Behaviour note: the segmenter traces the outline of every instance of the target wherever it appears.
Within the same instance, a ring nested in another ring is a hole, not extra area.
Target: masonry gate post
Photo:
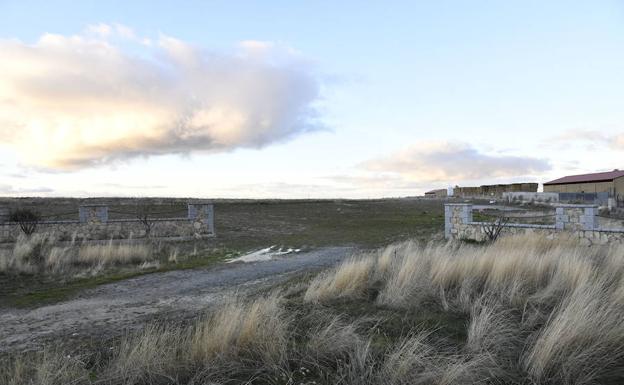
[[[445,238],[453,238],[457,237],[462,225],[465,225],[473,221],[472,211],[473,205],[469,203],[449,203],[445,205]]]
[[[108,205],[102,204],[88,204],[86,205],[81,205],[79,208],[79,221],[82,223],[104,223],[108,222]]]
[[[206,202],[188,202],[188,219],[192,222],[195,234],[197,235],[206,234],[214,234],[214,209],[213,204]]]
[[[7,207],[0,207],[0,224],[9,221],[10,213],[10,209]]]
[[[555,229],[560,230],[578,231],[585,230],[593,230],[597,228],[597,212],[598,208],[596,205],[578,204],[560,204],[556,206],[556,216]]]

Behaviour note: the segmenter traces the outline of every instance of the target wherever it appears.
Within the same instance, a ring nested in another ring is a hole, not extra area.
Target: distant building
[[[596,173],[567,176],[544,183],[544,192],[571,193],[608,193],[610,197],[624,199],[624,171],[616,169],[612,171]]]
[[[454,189],[453,195],[459,197],[502,197],[504,192],[537,192],[538,187],[538,183],[513,183],[511,184],[505,184],[489,185],[462,187],[456,186]]]
[[[448,196],[448,192],[447,189],[437,189],[426,192],[425,193],[425,197],[432,198],[444,198]]]

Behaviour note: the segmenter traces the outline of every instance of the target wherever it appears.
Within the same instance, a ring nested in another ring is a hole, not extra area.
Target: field
[[[57,245],[43,235],[34,236],[6,249],[0,262],[3,307],[0,316],[0,383],[5,384],[311,384],[455,384],[614,385],[624,383],[624,249],[619,245],[586,247],[569,237],[550,240],[535,235],[507,237],[485,244],[443,241],[443,203],[435,200],[400,199],[368,201],[215,201],[216,239],[187,242],[142,242]],[[227,259],[265,247],[301,250],[269,261],[225,264]],[[30,201],[24,203],[62,213],[77,200]],[[127,211],[133,200],[112,200],[116,215]],[[183,201],[150,202],[159,208],[166,204],[183,213]],[[491,210],[477,215],[485,218],[501,214]],[[44,263],[32,263],[37,256],[43,256]]]
[[[72,350],[49,350],[5,356],[0,371],[0,382],[10,384],[34,383],[51,384],[395,384],[621,384],[624,377],[624,254],[621,247],[582,247],[573,239],[550,240],[534,236],[503,238],[490,245],[401,242],[376,251],[362,251],[333,268],[317,274],[306,274],[250,295],[233,295],[201,316],[179,323],[164,321],[150,323],[142,329],[119,338],[78,346]]]
[[[215,226],[217,235],[214,239],[188,242],[148,242],[148,254],[142,250],[126,260],[101,266],[80,262],[78,268],[63,269],[62,274],[11,274],[1,268],[2,253],[9,254],[11,246],[0,247],[0,306],[31,306],[65,299],[84,289],[142,274],[179,269],[207,267],[224,260],[250,251],[271,246],[287,248],[308,249],[325,246],[354,246],[360,248],[373,248],[408,239],[428,240],[434,237],[440,238],[443,227],[443,207],[441,201],[409,199],[387,199],[383,200],[349,200],[289,201],[271,200],[261,201],[215,200]],[[0,206],[23,207],[36,210],[49,219],[76,219],[80,202],[105,203],[110,205],[111,218],[131,217],[138,202],[152,208],[153,213],[165,213],[164,216],[186,216],[186,199],[102,199],[81,201],[77,199],[53,198],[47,199],[23,198],[1,200]],[[106,251],[106,246],[95,251],[93,246],[82,246],[83,254]],[[108,249],[108,253],[127,254],[125,247],[113,246]],[[81,251],[75,250],[66,253],[76,255]]]

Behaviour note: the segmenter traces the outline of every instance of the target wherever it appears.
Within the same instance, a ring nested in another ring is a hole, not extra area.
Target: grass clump
[[[147,244],[125,244],[109,242],[105,244],[76,244],[72,242],[67,245],[60,245],[52,234],[41,234],[37,233],[30,236],[21,235],[10,250],[0,250],[0,273],[12,275],[26,274],[53,275],[65,276],[79,273],[86,274],[94,274],[108,266],[140,265],[155,259],[154,253],[151,246]]]

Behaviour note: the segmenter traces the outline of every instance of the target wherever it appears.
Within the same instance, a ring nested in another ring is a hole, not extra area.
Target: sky
[[[80,1],[0,1],[0,196],[163,196],[217,198],[365,198],[413,196],[435,188],[514,182],[543,182],[566,175],[624,168],[624,2],[620,1],[342,1]]]

